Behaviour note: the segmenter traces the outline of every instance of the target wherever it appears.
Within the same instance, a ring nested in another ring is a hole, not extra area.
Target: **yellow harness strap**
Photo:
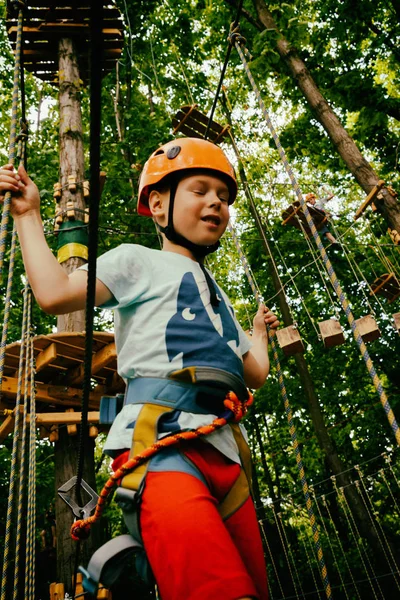
[[[224,521],[227,519],[241,507],[250,495],[252,483],[251,460],[251,456],[250,449],[245,440],[238,424],[230,424],[230,426],[239,450],[239,455],[241,462],[242,468],[237,479],[228,493],[218,507],[218,511]]]
[[[171,412],[174,408],[153,404],[144,404],[140,411],[134,429],[132,440],[132,444],[129,458],[132,458],[156,442],[158,438],[158,422],[161,416],[166,413]],[[137,491],[148,469],[149,461],[138,466],[134,471],[125,476],[120,483],[122,487]]]
[[[231,429],[238,447],[242,467],[240,474],[230,490],[221,503],[217,507],[220,514],[223,520],[227,519],[241,507],[250,495],[251,485],[251,455],[249,447],[245,440],[238,424],[230,424]],[[147,403],[141,408],[135,425],[132,440],[132,445],[129,458],[132,458],[155,443],[158,438],[158,422],[161,416],[166,413],[171,412],[174,408]],[[138,491],[147,472],[149,460],[138,467],[122,479],[121,486],[130,490]]]

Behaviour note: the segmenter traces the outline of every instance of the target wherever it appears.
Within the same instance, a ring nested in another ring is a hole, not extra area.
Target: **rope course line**
[[[18,102],[19,94],[19,86],[21,75],[22,39],[24,15],[25,3],[21,0],[17,0],[13,3],[18,9],[18,18],[16,44],[13,83],[11,123],[9,141],[8,163],[14,166],[15,160],[15,153],[17,137],[16,131],[17,127]],[[8,190],[4,197],[4,201],[0,226],[0,280],[2,279],[3,267],[7,233],[12,195]]]
[[[259,105],[278,150],[280,157],[291,182],[297,198],[302,208],[316,244],[320,252],[332,284],[341,304],[353,333],[355,340],[358,345],[370,376],[380,399],[381,403],[394,434],[398,445],[400,446],[400,430],[386,394],[370,357],[366,346],[359,332],[349,304],[341,287],[335,272],[324,247],[295,177],[271,120],[256,83],[249,68],[248,64],[241,46],[245,43],[244,38],[237,32],[232,31],[230,35],[230,43],[235,46],[243,65],[253,90],[257,98]],[[248,52],[244,45],[244,50],[247,54]]]
[[[301,592],[301,594],[304,598],[305,596],[301,581],[291,548],[291,546],[289,543],[288,538],[286,534],[285,526],[283,520],[282,513],[280,512],[279,511],[278,516],[279,522],[281,526],[286,545],[287,545],[289,555],[291,559],[293,566],[294,571],[296,575],[297,582]]]
[[[336,477],[332,476],[331,478],[336,492],[343,510],[349,529],[352,535],[362,564],[375,599],[378,600],[375,589],[371,580],[374,579],[378,588],[382,598],[384,598],[375,572],[372,566],[367,552],[363,544],[357,544],[357,538],[362,539],[347,501],[347,499],[344,493],[343,487],[338,488],[336,482]],[[363,550],[370,569],[374,577],[371,579],[370,575],[361,550]]]
[[[333,559],[336,569],[339,574],[340,580],[347,600],[350,600],[346,589],[345,582],[344,582],[341,570],[339,567],[334,548],[331,539],[330,535],[328,533],[325,522],[318,501],[317,497],[315,493],[314,486],[310,485],[310,492],[314,500],[315,506],[316,504],[317,509],[324,532],[330,548]],[[361,597],[358,595],[359,599]]]
[[[291,564],[289,558],[288,549],[290,548],[285,543],[282,533],[280,525],[277,518],[273,503],[270,507],[272,511],[274,519],[280,540],[284,553],[288,569],[296,596],[297,596],[297,590],[296,583],[293,576]]]
[[[308,238],[305,235],[304,243],[306,243],[310,250],[313,260],[300,269],[294,276],[290,274],[288,279],[286,283],[282,286],[283,288],[291,282],[294,286],[296,291],[301,299],[303,304],[306,309],[306,304],[302,298],[300,293],[296,286],[295,279],[305,270],[310,266],[315,264],[322,278],[322,276],[318,265],[319,259],[314,252],[312,252]],[[276,243],[276,248],[278,253],[285,268],[287,273],[289,273],[289,268],[285,259],[279,247],[280,241]],[[272,229],[269,224],[267,219],[263,217],[263,222],[266,227],[272,236]],[[327,291],[333,305],[333,301],[324,281],[324,285]]]
[[[269,545],[262,520],[259,520],[259,524],[261,529],[264,541],[267,548],[274,571],[277,581],[283,598],[285,596],[276,566],[274,558]],[[272,592],[269,585],[270,597],[271,595],[271,600],[273,600],[273,597]]]
[[[355,469],[359,476],[359,481],[354,482],[362,500],[382,548],[383,553],[390,569],[395,569],[394,573],[397,571],[397,575],[399,572],[393,553],[382,526],[379,520],[378,515],[374,508],[364,481],[363,474],[359,465],[355,465]],[[400,585],[396,576],[394,575],[394,579],[397,587],[400,592]],[[360,482],[365,495],[369,500],[369,507],[367,503],[360,487]],[[392,561],[389,560],[388,553]],[[377,522],[379,529],[379,531],[376,525]],[[372,515],[373,513],[375,517],[375,520]],[[387,548],[388,554],[385,552]]]
[[[306,503],[307,511],[313,534],[313,539],[317,553],[320,572],[327,598],[331,600],[332,594],[329,579],[322,548],[320,541],[318,529],[312,505],[298,441],[296,430],[293,420],[293,414],[286,388],[277,350],[277,346],[274,338],[270,336],[269,340],[271,345],[278,380],[283,400],[289,427],[290,434],[301,484]],[[246,275],[257,304],[260,304],[262,300],[257,290],[257,287],[251,274],[247,259],[242,250],[238,239],[235,234],[233,238]]]
[[[25,598],[28,600],[35,600],[35,540],[36,518],[36,403],[35,399],[34,364],[34,354],[32,324],[32,294],[28,293],[28,345],[29,353],[28,378],[26,384],[29,389],[29,441],[28,462],[29,466],[28,473],[28,490],[27,513],[27,565],[28,577],[25,577]]]
[[[27,302],[28,286],[26,285],[24,291],[22,326],[18,376],[17,390],[15,406],[15,412],[14,429],[12,449],[9,487],[7,507],[4,540],[4,548],[2,578],[0,598],[5,600],[7,591],[9,571],[10,549],[11,537],[12,515],[15,499],[15,495],[18,490],[17,486],[19,483],[19,492],[23,486],[23,472],[19,472],[19,478],[17,478],[18,472],[18,457],[21,409],[21,402],[24,358],[25,354],[27,329]],[[15,569],[16,585],[14,585],[14,592],[17,593],[19,576],[19,567],[21,528],[20,515],[22,510],[18,510],[17,515],[16,540]],[[20,464],[24,464],[21,459]]]
[[[336,540],[338,544],[342,554],[343,559],[346,565],[348,570],[355,590],[357,595],[358,599],[361,600],[361,596],[360,595],[351,569],[345,552],[336,526],[331,514],[329,506],[326,500],[326,496],[324,494],[321,498],[325,509],[332,524],[334,532],[335,532]],[[330,539],[330,536],[327,537]]]

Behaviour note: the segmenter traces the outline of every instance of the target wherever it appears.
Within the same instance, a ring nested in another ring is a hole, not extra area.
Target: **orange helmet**
[[[305,200],[308,201],[309,201],[313,199],[316,199],[316,195],[313,193],[308,193],[307,195],[306,193]]]
[[[237,194],[237,184],[234,169],[225,154],[218,146],[207,140],[194,138],[178,138],[167,143],[156,150],[150,157],[144,166],[139,181],[138,204],[138,214],[145,216],[152,216],[148,204],[149,193],[152,186],[160,182],[169,174],[195,169],[205,169],[214,171],[222,175],[228,184],[229,192],[229,204],[233,203]]]

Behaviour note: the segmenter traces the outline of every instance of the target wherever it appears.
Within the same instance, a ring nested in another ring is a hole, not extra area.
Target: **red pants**
[[[217,503],[224,498],[239,474],[241,468],[208,444],[198,440],[185,453],[201,472],[209,487],[192,475],[178,472],[148,472],[140,510],[140,520],[143,539],[147,555],[157,582],[162,600],[237,600],[244,597],[267,600],[268,592],[263,550],[254,506],[250,497],[234,515],[223,522],[217,510]]]

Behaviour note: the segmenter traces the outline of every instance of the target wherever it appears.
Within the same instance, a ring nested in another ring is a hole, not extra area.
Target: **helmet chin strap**
[[[186,248],[193,253],[193,254],[198,260],[217,250],[220,244],[219,241],[212,245],[208,246],[199,245],[192,242],[180,234],[176,232],[173,223],[173,214],[176,192],[179,181],[177,178],[171,178],[170,183],[170,195],[168,217],[168,223],[166,227],[157,224],[159,231],[163,233],[167,238],[170,241]],[[198,262],[204,274],[210,294],[210,301],[212,306],[217,307],[221,300],[218,295],[216,289],[215,284],[201,261]]]
[[[176,192],[179,181],[173,176],[170,181],[170,195],[168,217],[168,222],[166,227],[157,224],[159,231],[163,233],[167,238],[170,241],[186,248],[193,253],[196,259],[200,259],[217,250],[220,245],[219,241],[212,245],[207,246],[196,244],[180,234],[176,232],[173,222],[173,215]]]

